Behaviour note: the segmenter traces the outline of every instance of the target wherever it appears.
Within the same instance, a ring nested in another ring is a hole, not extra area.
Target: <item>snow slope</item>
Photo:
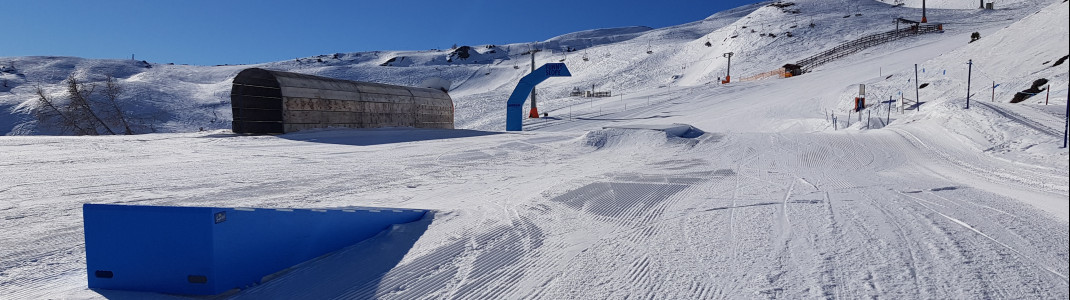
[[[1068,65],[1051,66],[1067,52],[1069,5],[1058,1],[1001,2],[999,10],[929,10],[930,21],[947,23],[945,33],[918,36],[871,48],[794,78],[715,84],[727,62],[720,54],[733,50],[732,78],[766,71],[859,36],[894,29],[893,17],[919,15],[919,9],[859,1],[860,16],[845,17],[840,1],[803,0],[786,10],[758,4],[718,13],[702,21],[653,30],[623,29],[575,34],[624,37],[596,45],[565,45],[580,51],[537,53],[540,62],[566,61],[575,77],[551,79],[540,85],[540,109],[551,117],[525,120],[524,132],[502,132],[505,95],[526,71],[528,45],[474,46],[471,59],[446,62],[449,51],[389,51],[327,55],[261,66],[337,77],[417,84],[432,76],[451,80],[461,130],[374,129],[309,131],[277,136],[237,136],[224,129],[194,132],[214,109],[225,115],[227,105],[215,97],[242,66],[201,67],[156,65],[144,70],[136,62],[51,58],[10,58],[27,78],[52,78],[52,89],[69,73],[99,68],[129,70],[123,81],[158,100],[164,95],[186,95],[183,101],[157,101],[152,107],[175,115],[160,128],[179,133],[96,137],[0,136],[0,246],[0,298],[177,298],[181,296],[87,289],[79,207],[84,203],[322,208],[358,205],[434,209],[434,218],[388,230],[378,237],[295,267],[260,285],[217,297],[241,299],[362,298],[667,298],[671,299],[746,298],[1068,298],[1070,250],[1070,154],[1061,147]],[[1034,98],[1011,105],[1010,98],[1040,77],[1051,80],[1052,106]],[[571,88],[592,85],[624,96],[596,99],[566,97]],[[887,98],[914,97],[914,63],[921,69],[920,108],[904,109]],[[868,110],[847,114],[860,83],[867,85]],[[965,61],[974,59],[971,109],[965,110]],[[0,99],[10,107],[24,107],[25,82]],[[406,66],[379,67],[391,57],[408,56]],[[4,121],[25,133],[35,133],[31,123]],[[204,105],[194,109],[173,109],[181,103]],[[983,35],[981,41],[967,43],[975,30]],[[991,80],[1001,84],[991,102]]]

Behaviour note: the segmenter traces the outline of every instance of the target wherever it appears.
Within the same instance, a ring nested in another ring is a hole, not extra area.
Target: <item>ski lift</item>
[[[518,63],[516,59],[513,59],[514,64],[513,67],[515,69],[519,69]],[[508,50],[507,48],[507,52],[511,54],[512,50],[512,46],[509,46]]]
[[[588,39],[588,45],[589,46],[585,47],[584,52],[582,57],[583,61],[589,61],[589,59],[587,53],[587,48],[590,48],[592,44],[591,43],[590,39]]]

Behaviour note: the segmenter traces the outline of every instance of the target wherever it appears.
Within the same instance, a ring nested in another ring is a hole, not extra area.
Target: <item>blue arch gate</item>
[[[571,77],[570,72],[564,63],[547,63],[521,79],[508,100],[507,105],[506,131],[521,131],[523,126],[522,120],[523,116],[523,105],[529,95],[536,85],[551,77]]]

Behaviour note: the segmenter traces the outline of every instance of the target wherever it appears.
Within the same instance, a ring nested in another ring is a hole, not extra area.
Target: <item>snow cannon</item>
[[[83,209],[88,288],[196,295],[213,295],[258,284],[268,276],[309,260],[366,240],[395,225],[417,221],[425,217],[427,210],[382,208],[294,209],[191,207],[84,204]]]
[[[536,85],[551,77],[570,77],[571,73],[564,63],[547,63],[522,78],[512,93],[507,102],[507,108],[506,131],[522,131],[522,108],[529,95]],[[536,109],[532,106],[529,116],[533,118],[538,118],[538,113]]]

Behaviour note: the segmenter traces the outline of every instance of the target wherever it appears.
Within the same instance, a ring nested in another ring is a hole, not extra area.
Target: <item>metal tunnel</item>
[[[287,72],[250,68],[240,72],[233,81],[231,100],[233,115],[232,132],[247,134],[280,134],[315,128],[337,127],[360,128],[401,127],[454,129],[454,109],[452,100],[446,92],[440,90],[344,80]]]

